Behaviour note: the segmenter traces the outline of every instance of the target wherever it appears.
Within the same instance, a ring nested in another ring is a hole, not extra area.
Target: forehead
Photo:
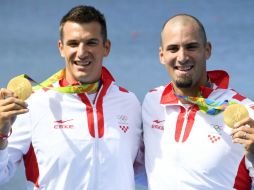
[[[81,23],[71,22],[67,21],[63,26],[63,37],[66,38],[80,37],[80,38],[92,36],[90,37],[101,37],[101,25],[97,22]]]
[[[166,24],[161,34],[162,42],[165,43],[186,43],[191,42],[193,41],[202,43],[202,35],[200,31],[200,29],[197,23],[191,19],[173,19],[175,20],[171,20],[167,23]]]

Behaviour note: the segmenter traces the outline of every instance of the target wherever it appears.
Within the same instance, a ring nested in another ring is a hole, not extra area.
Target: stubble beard
[[[193,82],[191,77],[186,76],[175,80],[175,84],[177,88],[190,88],[191,87]]]

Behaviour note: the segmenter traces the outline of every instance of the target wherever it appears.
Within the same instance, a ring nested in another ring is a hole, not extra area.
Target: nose
[[[185,48],[180,48],[178,52],[177,60],[178,62],[183,64],[189,60],[189,59],[188,55],[187,50],[183,49]]]
[[[80,43],[77,50],[77,55],[79,59],[83,59],[86,55],[87,49],[83,43]]]

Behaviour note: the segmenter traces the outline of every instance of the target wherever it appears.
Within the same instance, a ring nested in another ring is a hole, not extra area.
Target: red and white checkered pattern
[[[213,143],[220,140],[220,136],[212,135],[208,135],[208,137],[211,141]]]
[[[121,130],[122,129],[124,132],[125,133],[128,131],[129,127],[127,126],[119,126]]]

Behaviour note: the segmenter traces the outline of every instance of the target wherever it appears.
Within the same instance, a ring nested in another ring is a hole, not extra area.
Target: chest
[[[146,146],[153,149],[163,158],[169,162],[192,166],[192,167],[203,168],[217,167],[219,165],[225,167],[236,162],[239,163],[243,156],[243,147],[239,144],[234,144],[230,135],[231,129],[226,126],[223,121],[223,114],[219,114],[214,116],[206,114],[195,109],[187,109],[177,106],[179,107],[171,107],[163,110],[163,117],[158,118],[158,121],[164,121],[157,125],[160,127],[152,127],[146,128],[145,139],[154,139],[153,144],[145,140]],[[154,117],[152,121],[157,121]]]
[[[108,153],[103,155],[103,159],[107,157],[108,154],[113,153],[116,155],[125,154],[125,152],[130,152],[135,150],[131,147],[136,147],[139,141],[141,132],[139,124],[141,122],[135,117],[140,113],[136,113],[127,106],[123,110],[123,105],[119,104],[111,104],[115,102],[105,100],[100,107],[94,105],[88,106],[77,99],[74,100],[49,102],[50,104],[41,105],[35,116],[31,118],[33,128],[32,143],[36,153],[41,158],[59,159],[68,158],[67,160],[80,158],[92,158],[95,154],[99,155],[104,152]],[[120,147],[123,147],[122,152]]]

